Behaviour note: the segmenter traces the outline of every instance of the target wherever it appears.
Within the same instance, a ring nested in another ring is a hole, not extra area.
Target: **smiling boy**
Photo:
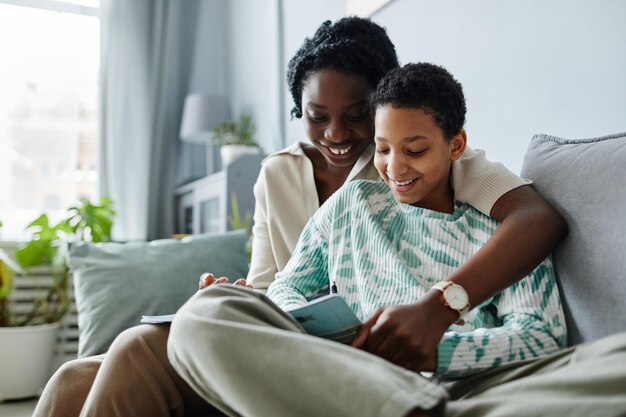
[[[180,311],[172,327],[168,353],[174,367],[201,396],[229,415],[318,416],[415,416],[441,407],[448,397],[440,384],[420,376],[419,371],[433,371],[437,380],[445,381],[556,352],[565,345],[565,325],[550,258],[519,282],[478,306],[469,306],[464,288],[445,280],[484,245],[495,231],[499,223],[466,204],[455,201],[450,175],[452,162],[463,155],[467,139],[464,129],[465,101],[461,86],[445,69],[429,64],[410,64],[390,72],[379,85],[372,99],[375,115],[376,167],[384,181],[354,181],[336,192],[309,221],[290,260],[268,291],[269,302],[264,296],[245,289],[219,285],[196,294]],[[328,293],[332,281],[364,325],[350,347],[304,334],[297,322],[283,312]],[[438,297],[459,320],[443,336],[436,352],[423,352],[415,348],[419,332],[412,327],[413,304],[422,297]]]

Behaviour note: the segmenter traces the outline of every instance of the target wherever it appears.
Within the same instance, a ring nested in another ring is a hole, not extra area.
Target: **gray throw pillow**
[[[231,280],[246,276],[248,269],[247,257],[245,248],[246,238],[245,232],[237,231],[222,234],[189,236],[181,240],[166,239],[149,242],[109,243],[80,243],[73,245],[69,251],[69,263],[73,276],[79,328],[79,357],[104,353],[120,332],[139,323],[142,315],[172,314],[198,289],[198,280],[202,272],[212,272],[218,276],[228,276]]]
[[[567,140],[545,135],[536,135],[531,141],[525,158],[521,176],[533,180],[535,189],[558,209],[568,223],[570,233],[558,246],[553,254],[566,316],[570,344],[594,340],[610,334],[626,330],[626,318],[624,304],[626,297],[626,133],[591,139]]]

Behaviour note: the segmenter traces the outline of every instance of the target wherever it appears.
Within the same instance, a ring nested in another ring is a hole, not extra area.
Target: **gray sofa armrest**
[[[533,180],[535,189],[558,209],[568,223],[570,233],[558,246],[554,253],[554,261],[566,316],[570,344],[574,344],[594,340],[613,333],[626,330],[626,199],[626,132],[609,136],[589,139],[568,140],[546,135],[536,135],[531,141],[525,157],[522,172],[523,177]]]

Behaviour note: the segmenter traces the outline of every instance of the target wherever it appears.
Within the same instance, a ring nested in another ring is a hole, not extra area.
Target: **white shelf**
[[[181,186],[176,189],[176,233],[184,234],[221,233],[231,229],[227,219],[232,216],[231,205],[231,195],[236,195],[242,219],[248,213],[253,214],[254,204],[253,186],[258,176],[263,155],[245,155],[229,164],[225,170]]]

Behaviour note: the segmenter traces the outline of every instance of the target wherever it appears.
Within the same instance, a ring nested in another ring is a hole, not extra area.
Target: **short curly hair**
[[[371,98],[371,105],[374,113],[380,107],[389,104],[397,108],[418,108],[426,111],[433,116],[438,127],[442,130],[447,141],[458,134],[465,124],[466,102],[461,84],[443,67],[428,63],[412,63],[391,71],[381,80]]]
[[[399,66],[395,48],[388,36],[385,29],[368,19],[356,17],[347,17],[334,22],[324,21],[311,38],[306,38],[303,44],[288,63],[287,80],[295,106],[290,113],[297,118],[302,118],[302,104],[301,100],[303,84],[311,74],[322,69],[330,68],[350,74],[357,74],[365,77],[373,92],[379,82],[388,71]]]

